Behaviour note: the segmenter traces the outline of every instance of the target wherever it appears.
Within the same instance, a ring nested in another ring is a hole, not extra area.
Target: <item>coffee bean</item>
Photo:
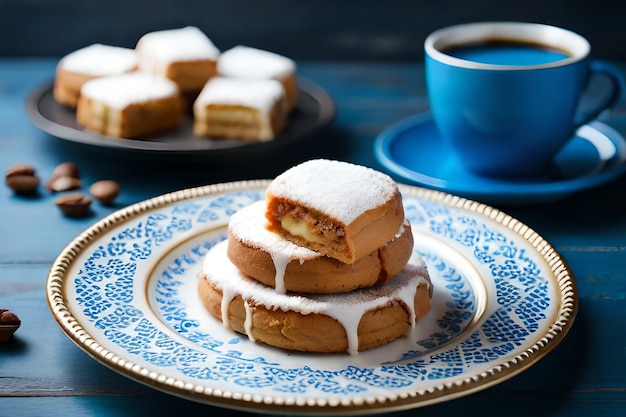
[[[0,343],[8,342],[13,336],[13,335],[21,325],[21,320],[13,313],[8,310],[4,309],[0,309]]]
[[[33,167],[27,164],[20,163],[13,165],[7,170],[5,174],[5,178],[9,178],[13,176],[19,175],[34,176],[36,171]]]
[[[3,308],[1,313],[0,311],[0,324],[18,324],[22,322],[19,319],[15,314],[8,310],[4,309]]]
[[[49,180],[46,186],[49,190],[56,192],[75,190],[81,188],[82,184],[77,178],[68,176],[61,176],[54,179]]]
[[[35,174],[36,172],[34,168],[27,164],[19,163],[11,166],[5,173],[5,181],[8,187],[12,189],[16,194],[23,195],[31,195],[36,193],[39,181]]]
[[[61,176],[69,177],[80,178],[78,166],[72,162],[65,162],[56,166],[52,174],[53,177],[63,177]]]
[[[56,166],[49,180],[46,182],[45,187],[49,190],[55,192],[71,190],[80,188],[83,185],[78,181],[79,175],[79,171],[77,165],[72,162],[65,162]],[[66,178],[66,179],[59,182],[59,178]],[[67,180],[68,178],[72,180]]]
[[[90,194],[99,201],[103,204],[111,204],[118,196],[120,192],[120,186],[117,182],[110,180],[100,180],[91,185],[89,189]]]
[[[85,216],[89,213],[92,200],[82,193],[74,193],[63,195],[57,198],[55,202],[65,216],[72,217],[81,217]]]
[[[23,195],[32,195],[36,193],[39,183],[39,178],[35,176],[31,175],[12,175],[6,178],[6,182],[7,186],[13,190],[16,194]]]

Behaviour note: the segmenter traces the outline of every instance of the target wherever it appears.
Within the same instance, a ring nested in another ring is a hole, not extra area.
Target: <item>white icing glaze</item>
[[[270,253],[276,272],[275,277],[275,291],[280,294],[286,294],[285,282],[285,275],[287,266],[291,260],[288,257],[281,253]]]
[[[139,58],[139,65],[140,69],[154,73],[164,75],[167,67],[170,63],[180,61],[189,61],[202,60],[217,61],[220,54],[219,50],[205,34],[199,28],[192,26],[188,26],[183,28],[151,32],[144,35],[139,39],[135,48]]]
[[[397,189],[396,183],[387,175],[367,167],[340,161],[321,159],[317,159],[304,162],[287,170],[272,181],[267,190],[267,194],[291,199],[300,203],[309,208],[315,208],[331,216],[345,225],[349,224],[366,211],[373,209],[385,203],[391,199]]]
[[[232,215],[229,224],[229,228],[232,234],[240,241],[246,245],[263,251],[267,253],[271,256],[276,270],[275,283],[275,292],[282,294],[286,293],[284,282],[285,273],[287,265],[293,260],[297,260],[301,263],[321,256],[319,253],[303,247],[294,244],[284,239],[277,234],[269,231],[267,228],[267,221],[264,214],[265,210],[265,201],[261,200],[241,209]]]
[[[194,110],[200,112],[207,106],[211,104],[232,105],[237,105],[256,109],[262,112],[266,116],[270,114],[275,103],[285,96],[285,90],[280,82],[273,80],[260,80],[236,79],[221,77],[212,77],[205,85],[199,96],[194,103]]]
[[[123,74],[134,70],[137,64],[137,57],[133,49],[119,47],[100,44],[92,44],[92,45],[79,49],[63,57],[58,64],[58,69],[93,76],[102,76]]]
[[[81,89],[81,94],[91,99],[113,108],[122,109],[130,104],[165,98],[178,94],[178,88],[175,83],[163,77],[155,76],[142,72],[133,72],[127,74],[97,78],[84,83]]]
[[[226,286],[222,288],[222,297],[221,310],[220,308],[222,321],[225,327],[230,327],[228,309],[230,303],[237,293],[235,288]]]
[[[238,240],[248,246],[268,253],[272,259],[276,271],[275,280],[275,291],[280,294],[286,294],[284,281],[287,265],[292,261],[303,263],[321,257],[322,255],[307,248],[299,246],[268,230],[267,227],[268,223],[265,217],[265,210],[266,204],[265,200],[261,200],[239,210],[231,216],[229,224],[230,233]],[[405,220],[394,237],[394,239],[399,238],[404,232],[409,220]]]
[[[268,51],[241,45],[238,45],[222,53],[218,59],[217,70],[219,74],[227,77],[246,78],[258,78],[275,79],[280,80],[290,75],[295,72],[296,66],[293,60],[284,56]]]
[[[223,292],[222,303],[223,324],[228,327],[228,320],[224,320],[226,309],[236,295],[240,295],[249,309],[258,304],[270,310],[292,311],[305,315],[313,313],[323,314],[335,319],[345,328],[348,341],[348,352],[355,355],[358,351],[358,325],[365,312],[388,305],[393,302],[401,302],[411,313],[411,325],[415,325],[414,299],[417,286],[421,284],[430,285],[425,264],[419,255],[414,254],[405,268],[385,285],[362,289],[342,294],[308,295],[283,295],[243,274],[231,263],[226,254],[228,241],[223,241],[214,246],[207,254],[203,262],[203,272],[211,283]],[[250,338],[251,318],[251,311],[246,311],[246,331]]]
[[[277,234],[269,231],[267,228],[267,221],[264,214],[265,210],[265,201],[258,201],[240,210],[232,215],[229,224],[229,228],[231,232],[238,240],[247,245],[258,249],[268,253],[271,257],[275,267],[276,272],[275,279],[275,291],[280,294],[286,294],[284,280],[287,265],[293,260],[298,260],[301,264],[305,261],[317,258],[321,256],[319,253],[296,245],[284,239]]]
[[[244,328],[246,333],[248,337],[252,342],[256,341],[252,333],[252,326],[253,322],[252,318],[253,306],[247,301],[249,300],[244,300],[244,307],[246,315],[244,322]],[[224,303],[221,304],[224,305]]]

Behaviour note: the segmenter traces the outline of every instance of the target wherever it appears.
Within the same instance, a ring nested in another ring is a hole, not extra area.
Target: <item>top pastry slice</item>
[[[268,228],[295,244],[308,248],[345,263],[351,264],[392,240],[405,219],[401,193],[397,185],[389,176],[370,168],[345,162],[315,158],[287,170],[272,181],[266,191]]]

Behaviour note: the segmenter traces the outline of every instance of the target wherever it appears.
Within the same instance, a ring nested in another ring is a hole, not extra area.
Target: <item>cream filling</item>
[[[107,126],[108,120],[108,116],[110,108],[107,106],[103,104],[96,102],[92,102],[92,109],[94,116],[100,121],[103,131],[106,126]]]
[[[258,111],[253,109],[238,109],[231,107],[224,108],[212,107],[201,107],[196,109],[196,111],[200,119],[209,123],[218,123],[228,125],[248,125],[255,126],[259,124]]]
[[[90,127],[91,129],[103,134],[110,134],[109,129],[109,123],[110,115],[114,113],[110,107],[102,103],[95,101],[91,101],[90,106],[91,115],[90,120],[92,124]]]
[[[307,224],[303,221],[289,217],[283,217],[281,220],[281,227],[287,231],[292,235],[301,237],[308,241],[322,244],[324,241],[309,228]]]

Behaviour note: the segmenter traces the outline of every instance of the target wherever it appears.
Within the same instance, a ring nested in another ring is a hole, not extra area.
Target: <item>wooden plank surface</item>
[[[67,243],[95,221],[122,206],[174,190],[216,182],[254,178],[270,178],[292,164],[315,155],[349,160],[382,169],[372,154],[373,139],[385,126],[427,108],[421,66],[414,64],[366,63],[302,63],[300,72],[323,86],[335,99],[339,111],[332,127],[317,137],[268,160],[265,156],[251,159],[244,167],[232,161],[214,161],[120,152],[76,144],[50,137],[31,124],[23,108],[29,92],[52,77],[55,60],[0,60],[0,167],[3,171],[14,162],[32,163],[45,178],[58,163],[70,160],[78,163],[86,183],[108,176],[121,181],[123,191],[116,207],[95,206],[93,216],[82,220],[62,217],[54,205],[54,196],[44,193],[30,200],[15,196],[4,186],[0,187],[0,307],[14,310],[24,321],[13,343],[0,345],[0,416],[116,416],[173,414],[185,410],[186,416],[203,415],[214,409],[164,394],[122,377],[87,356],[64,335],[51,316],[45,298],[45,282],[50,265]],[[459,415],[560,416],[615,415],[626,408],[626,325],[626,218],[621,200],[626,180],[622,179],[553,203],[527,207],[499,207],[542,234],[565,257],[577,279],[580,295],[580,310],[571,332],[557,348],[529,370],[491,389],[443,404],[402,412],[397,415]],[[618,127],[624,125],[621,109],[613,123]]]

